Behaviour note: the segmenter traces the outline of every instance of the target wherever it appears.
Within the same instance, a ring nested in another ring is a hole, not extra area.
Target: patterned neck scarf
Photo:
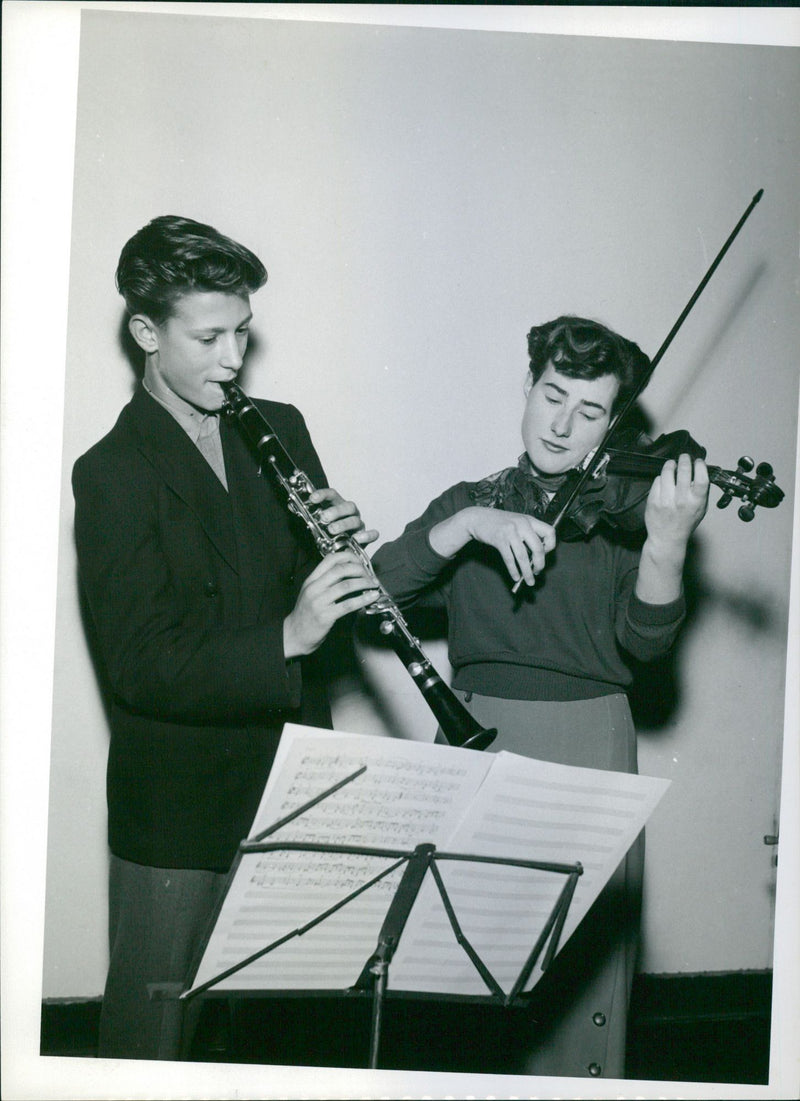
[[[566,478],[566,474],[547,476],[535,474],[528,455],[525,451],[519,458],[517,466],[506,468],[475,483],[470,490],[470,497],[476,505],[527,514],[542,519],[553,495]]]

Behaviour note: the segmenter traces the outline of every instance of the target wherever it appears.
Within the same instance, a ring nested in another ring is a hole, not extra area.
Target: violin
[[[725,242],[632,392],[615,415],[593,455],[589,456],[580,469],[571,473],[550,504],[545,518],[555,529],[568,520],[566,534],[583,534],[602,518],[621,528],[638,531],[643,527],[644,507],[652,480],[660,471],[665,461],[686,452],[694,458],[705,458],[706,451],[685,432],[672,433],[652,442],[640,438],[634,447],[620,447],[627,431],[621,423],[634,405],[681,326],[763,194],[763,187],[755,195]],[[776,507],[785,495],[775,484],[771,465],[760,463],[753,478],[747,476],[754,464],[748,456],[742,456],[735,472],[711,466],[709,473],[711,482],[724,488],[718,507],[726,508],[736,496],[743,500],[738,514],[745,521],[751,521],[757,506]]]
[[[601,521],[618,530],[632,532],[644,530],[644,515],[648,494],[654,478],[660,473],[665,461],[686,453],[693,459],[706,459],[706,449],[682,429],[651,440],[643,433],[631,432],[618,434],[615,446],[605,448],[602,458],[562,518],[561,539],[579,538],[588,533]],[[753,476],[749,476],[756,463],[749,456],[742,456],[735,471],[707,464],[710,483],[723,491],[716,506],[723,510],[736,498],[742,501],[737,513],[744,522],[752,521],[757,507],[776,508],[784,498],[784,493],[776,484],[772,466],[766,462],[759,463]],[[575,470],[553,498],[544,519],[552,523],[562,510],[563,502],[570,497],[581,474]]]
[[[684,431],[663,435],[655,441],[636,435],[628,448],[620,446],[632,432],[621,423],[633,407],[671,343],[725,255],[763,195],[763,187],[754,196],[695,290],[635,387],[611,421],[600,443],[577,470],[571,471],[551,502],[543,518],[560,533],[560,538],[581,538],[602,520],[621,530],[640,531],[644,529],[644,511],[652,480],[659,474],[666,460],[687,452],[692,458],[705,458],[706,450]],[[717,507],[726,508],[736,496],[744,502],[737,512],[744,522],[752,520],[757,506],[775,508],[785,495],[775,483],[772,468],[769,463],[759,463],[754,477],[748,476],[755,463],[747,456],[742,456],[735,471],[709,466],[710,481],[724,490]],[[521,577],[511,589],[515,594],[522,585]]]

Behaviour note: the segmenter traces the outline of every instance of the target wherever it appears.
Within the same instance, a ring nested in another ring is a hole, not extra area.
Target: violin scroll
[[[775,477],[772,466],[767,462],[758,463],[754,477],[745,476],[753,469],[754,461],[748,456],[742,456],[739,460],[735,472],[714,468],[713,483],[724,490],[716,506],[722,510],[729,506],[735,496],[744,502],[738,510],[738,516],[747,523],[753,520],[756,506],[772,508],[777,507],[783,499],[784,493],[775,483]]]

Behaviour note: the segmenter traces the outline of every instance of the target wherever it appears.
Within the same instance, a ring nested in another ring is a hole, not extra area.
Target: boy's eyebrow
[[[192,332],[197,333],[221,333],[226,331],[226,326],[199,326]],[[237,329],[250,323],[253,318],[253,314],[251,312],[249,315],[241,320],[236,327]]]

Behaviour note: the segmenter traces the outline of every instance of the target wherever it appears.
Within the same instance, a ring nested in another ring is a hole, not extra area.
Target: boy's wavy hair
[[[267,281],[267,271],[259,259],[247,248],[208,225],[183,217],[166,215],[155,218],[131,237],[122,249],[116,273],[116,286],[125,301],[129,314],[144,314],[157,324],[163,324],[171,315],[177,299],[192,291],[249,294],[259,289]]]
[[[569,377],[591,380],[609,374],[615,375],[619,381],[619,388],[611,413],[623,405],[650,366],[650,360],[635,343],[620,336],[598,322],[570,315],[565,315],[530,330],[527,337],[532,381],[537,382],[549,362],[561,373]]]

